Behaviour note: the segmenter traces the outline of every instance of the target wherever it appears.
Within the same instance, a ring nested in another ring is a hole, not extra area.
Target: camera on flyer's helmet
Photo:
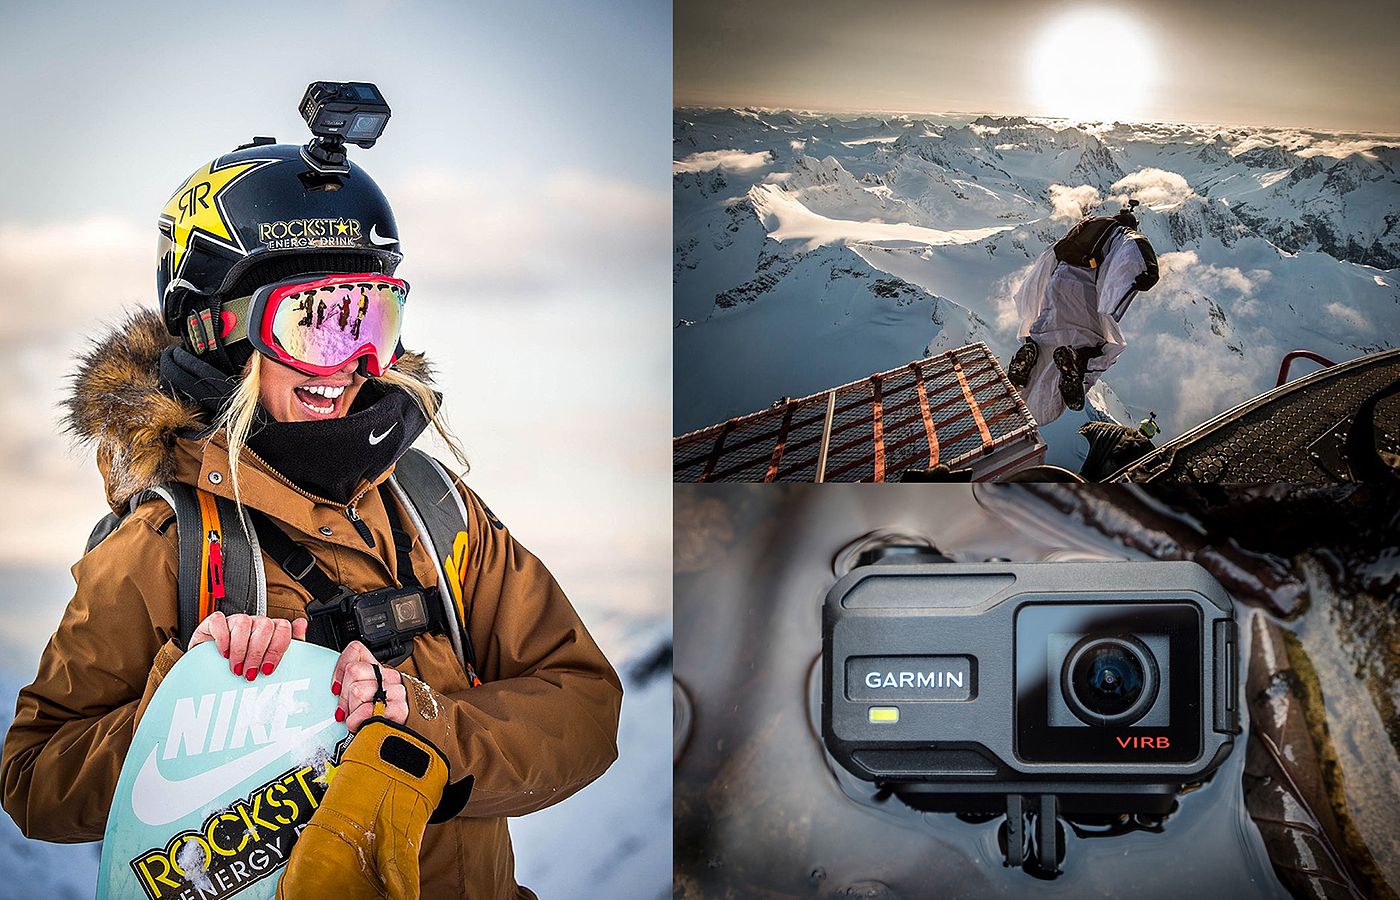
[[[1113,218],[1120,224],[1135,230],[1139,227],[1138,219],[1133,211],[1140,205],[1140,201],[1134,199],[1130,199]]]
[[[325,164],[324,137],[319,135],[306,147],[258,138],[201,166],[178,187],[161,212],[157,290],[167,330],[222,371],[235,372],[252,352],[228,303],[252,295],[259,287],[303,275],[368,273],[391,276],[402,259],[394,215],[382,191],[363,169],[343,157],[343,145],[334,164]]]

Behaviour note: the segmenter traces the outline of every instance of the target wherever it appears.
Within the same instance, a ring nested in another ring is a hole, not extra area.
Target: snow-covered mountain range
[[[778,397],[804,395],[972,341],[985,340],[1005,363],[1017,345],[1012,293],[1033,260],[1084,214],[1114,212],[1129,198],[1140,200],[1139,221],[1161,259],[1162,281],[1136,301],[1122,322],[1129,348],[1093,392],[1084,414],[1068,413],[1046,431],[1051,461],[1077,469],[1086,445],[1072,432],[1088,417],[1134,422],[1154,410],[1167,438],[1273,386],[1282,355],[1306,347],[1338,362],[1400,344],[1400,137],[1169,124],[1091,124],[1018,117],[828,115],[785,111],[677,109],[674,114],[675,433],[684,432],[769,405]]]

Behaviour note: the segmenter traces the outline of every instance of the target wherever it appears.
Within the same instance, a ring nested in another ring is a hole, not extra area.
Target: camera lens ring
[[[1146,645],[1131,635],[1098,635],[1085,636],[1070,650],[1061,669],[1061,691],[1066,703],[1075,716],[1091,726],[1126,726],[1138,721],[1152,708],[1158,694],[1159,674],[1155,657]],[[1093,676],[1101,679],[1099,684],[1090,683]]]

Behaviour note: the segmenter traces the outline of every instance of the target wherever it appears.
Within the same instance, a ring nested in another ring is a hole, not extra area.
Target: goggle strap
[[[206,308],[191,312],[185,322],[190,343],[196,353],[201,355],[221,344],[225,346],[248,338],[247,317],[252,296],[230,300],[222,305],[219,324],[215,325],[213,310]]]
[[[209,308],[191,312],[188,316],[186,322],[187,333],[192,347],[196,353],[201,355],[216,345],[215,334],[212,322],[212,312]]]
[[[226,334],[222,335],[221,339],[226,345],[248,339],[248,314],[252,299],[251,295],[224,302],[223,309],[223,318],[226,323],[232,318],[231,328]]]

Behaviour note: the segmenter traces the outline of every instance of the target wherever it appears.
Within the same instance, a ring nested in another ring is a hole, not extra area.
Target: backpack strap
[[[1092,269],[1096,269],[1101,264],[1106,246],[1111,236],[1115,233],[1115,228],[1122,227],[1110,219],[1110,224],[1104,227],[1102,232],[1090,251],[1087,258],[1087,265]]]
[[[110,534],[118,528],[123,518],[115,513],[109,512],[98,521],[90,533],[85,546],[84,554],[88,553]]]
[[[469,633],[470,598],[464,595],[462,577],[468,555],[469,539],[469,516],[453,477],[432,457],[411,447],[400,457],[388,484],[406,512],[421,541],[438,565],[438,585],[449,627],[448,634],[458,657],[473,684],[479,683],[476,671],[477,659]]]
[[[237,506],[233,502],[180,482],[166,482],[142,493],[133,500],[132,509],[149,499],[158,498],[166,502],[175,513],[178,543],[177,608],[177,642],[185,648],[199,623],[216,609],[230,615],[237,613],[260,614],[266,609],[265,579],[260,554],[254,554],[246,521],[241,519]]]
[[[384,592],[402,591],[392,585],[376,591],[356,592],[339,583],[322,569],[311,552],[292,538],[267,515],[257,510],[248,510],[249,516],[261,546],[271,559],[310,594],[311,602],[307,604],[307,641],[339,652],[353,639],[363,640],[386,664],[396,665],[412,652],[412,640],[402,645],[394,641],[375,649],[376,635],[382,638],[382,627],[375,627],[375,635],[362,635],[361,630],[372,625],[373,620],[360,618],[361,603],[373,609],[384,602]],[[420,595],[426,608],[426,631],[452,634],[459,627],[451,614],[451,605],[440,602],[440,590],[435,586],[425,591],[414,572],[411,557],[414,535],[403,526],[388,487],[380,487],[394,543],[399,581],[403,588]],[[480,684],[472,669],[466,668],[474,687]]]
[[[189,640],[199,622],[200,590],[203,579],[200,567],[203,551],[202,517],[195,487],[173,482],[168,482],[149,489],[143,494],[138,503],[152,496],[161,498],[175,511],[178,542],[178,575],[177,579],[178,645],[187,649]]]
[[[1069,232],[1054,244],[1055,257],[1063,262],[1083,268],[1097,269],[1102,262],[1102,251],[1114,229],[1121,225],[1115,219],[1104,217],[1089,217],[1082,220],[1071,228]]]
[[[386,511],[395,548],[398,579],[404,587],[423,587],[412,568],[411,553],[413,534],[405,529],[392,500],[392,492],[386,482],[379,487],[379,492]]]
[[[184,648],[200,622],[215,610],[232,614],[266,615],[266,584],[263,551],[306,587],[313,597],[336,593],[340,588],[315,566],[314,558],[269,522],[259,523],[256,512],[182,482],[165,482],[134,497],[129,508],[158,497],[175,512],[179,552],[177,584],[178,642]],[[454,479],[434,458],[412,448],[401,457],[387,485],[406,512],[413,530],[438,566],[438,591],[448,638],[472,685],[479,685],[476,654],[467,629],[471,604],[461,588],[468,548],[468,514]],[[407,529],[401,529],[386,498],[401,571],[413,578],[407,552],[412,540]],[[94,528],[87,545],[89,551],[120,525],[122,517],[108,513]]]

